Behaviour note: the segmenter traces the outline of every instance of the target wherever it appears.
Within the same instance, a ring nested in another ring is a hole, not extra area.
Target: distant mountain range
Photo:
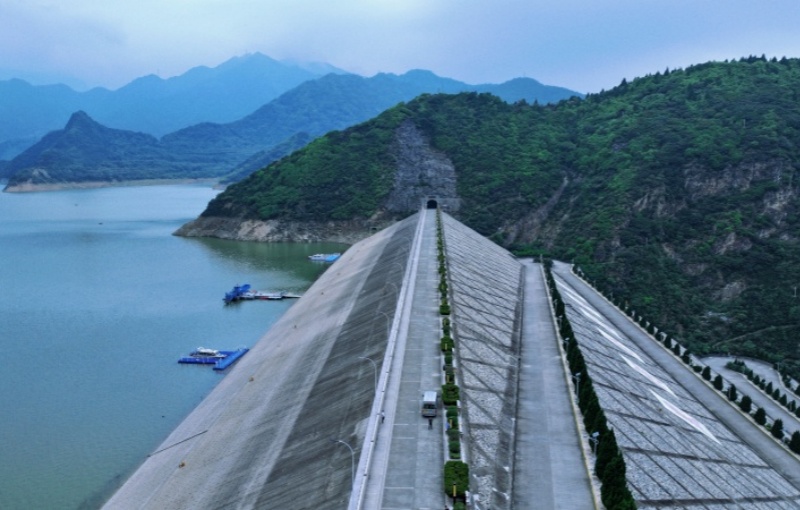
[[[34,86],[17,78],[0,82],[0,159],[11,159],[50,131],[62,128],[73,112],[83,111],[99,122],[113,128],[139,131],[158,136],[201,122],[229,122],[241,118],[285,92],[306,81],[318,78],[326,74],[345,72],[326,64],[308,65],[281,63],[262,54],[256,53],[233,58],[216,67],[196,67],[179,76],[165,79],[152,75],[139,78],[116,90],[97,88],[84,92],[78,92],[65,85]]]
[[[362,122],[401,102],[408,101],[424,93],[455,93],[465,91],[491,92],[506,101],[551,102],[580,94],[563,88],[546,86],[530,78],[519,78],[500,85],[471,85],[438,76],[428,71],[415,70],[401,75],[381,74],[368,78],[350,74],[328,74],[320,78],[305,81],[236,121],[225,123],[204,122],[169,133],[159,140],[152,136],[104,126],[88,112],[82,111],[73,115],[64,129],[52,132],[8,163],[3,172],[9,179],[9,189],[34,189],[38,185],[78,182],[106,182],[171,178],[218,178],[234,173],[230,180],[237,180],[301,147],[317,136]]]

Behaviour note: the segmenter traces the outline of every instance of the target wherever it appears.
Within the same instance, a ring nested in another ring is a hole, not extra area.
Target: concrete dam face
[[[156,448],[104,506],[109,509],[431,509],[452,508],[451,488],[444,485],[444,463],[455,458],[469,465],[469,493],[464,495],[470,509],[600,509],[600,491],[593,473],[594,450],[576,407],[576,374],[569,373],[541,264],[517,258],[428,203],[416,214],[350,247],[231,370],[201,404]],[[685,389],[697,375],[648,353],[648,345],[657,343],[573,274],[565,264],[555,264],[554,273],[587,365],[627,463],[627,484],[641,508],[800,508],[800,463],[746,436],[747,430],[728,429],[748,419],[703,409],[717,397],[702,398],[703,389]],[[444,248],[452,336],[456,345],[446,363],[443,353],[438,244]],[[723,478],[757,476],[770,484],[739,484],[737,489],[697,489],[698,472],[724,464]],[[656,421],[659,433],[711,442],[706,454],[667,451],[651,444]],[[448,409],[439,402],[435,415],[422,415],[423,395],[432,391],[442,396],[443,383],[454,381],[460,389],[459,403]],[[698,398],[682,410],[679,398],[689,394]],[[700,432],[697,422],[716,439]]]

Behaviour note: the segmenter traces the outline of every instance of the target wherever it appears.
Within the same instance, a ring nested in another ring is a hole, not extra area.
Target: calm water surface
[[[0,396],[0,510],[96,508],[113,491],[224,376],[207,367],[177,365],[176,359],[198,346],[226,349],[253,345],[293,302],[257,301],[224,307],[221,298],[235,283],[250,283],[254,289],[303,292],[326,267],[306,260],[307,255],[322,251],[341,251],[344,246],[327,244],[265,244],[178,238],[170,234],[183,223],[197,216],[216,192],[204,186],[155,186],[22,194],[0,193],[0,347],[3,351]]]

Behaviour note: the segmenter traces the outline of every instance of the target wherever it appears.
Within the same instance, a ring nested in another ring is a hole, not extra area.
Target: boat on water
[[[308,257],[311,261],[332,262],[338,259],[341,255],[341,253],[335,253],[325,254],[321,253],[319,254],[315,254]]]
[[[225,358],[226,354],[221,353],[219,350],[211,349],[209,348],[199,347],[190,353],[190,357],[201,358]]]

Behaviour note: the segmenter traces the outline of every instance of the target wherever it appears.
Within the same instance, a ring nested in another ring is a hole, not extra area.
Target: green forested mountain
[[[467,90],[494,90],[508,98],[546,101],[551,98],[564,98],[577,94],[566,89],[543,85],[532,79],[511,80],[510,85],[475,86],[437,76],[427,71],[411,71],[403,75],[381,74],[368,78],[352,75],[329,74],[319,79],[305,82],[236,121],[223,124],[203,123],[184,128],[142,145],[123,147],[125,138],[134,139],[135,132],[109,129],[88,129],[79,136],[67,136],[63,130],[47,134],[48,143],[35,145],[12,160],[7,167],[11,190],[22,183],[110,181],[161,178],[212,178],[226,176],[254,155],[281,157],[290,149],[297,148],[298,140],[316,137],[335,129],[342,129],[371,118],[401,101],[409,100],[424,92],[457,92]],[[104,145],[114,146],[114,151],[93,150]],[[64,172],[64,162],[68,162],[68,172]],[[117,156],[126,153],[126,161]],[[265,165],[273,160],[262,160]]]
[[[198,221],[211,221],[215,218],[288,221],[358,220],[366,224],[380,217],[403,216],[419,206],[419,198],[397,201],[398,183],[410,177],[421,194],[442,197],[455,216],[502,245],[527,254],[543,253],[577,263],[597,286],[622,299],[697,352],[735,352],[790,363],[796,376],[800,370],[800,209],[798,199],[800,156],[800,60],[750,58],[735,62],[709,63],[647,76],[581,100],[575,98],[553,105],[507,104],[488,94],[426,95],[386,111],[369,122],[328,135],[233,186],[214,200]],[[456,196],[447,196],[446,184],[430,185],[435,172],[453,171]]]

